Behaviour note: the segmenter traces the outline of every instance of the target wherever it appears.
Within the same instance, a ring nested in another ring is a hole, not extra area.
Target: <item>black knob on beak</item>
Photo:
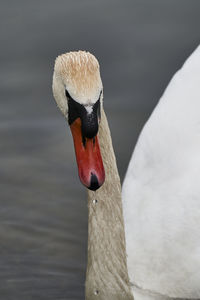
[[[90,113],[84,108],[80,116],[82,123],[82,132],[83,136],[88,138],[92,138],[96,136],[98,132],[98,120],[99,116],[98,111],[99,101],[91,108],[92,110]]]

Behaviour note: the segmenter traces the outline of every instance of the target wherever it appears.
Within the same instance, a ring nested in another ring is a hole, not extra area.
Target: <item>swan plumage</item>
[[[123,187],[122,194],[125,225],[128,269],[131,282],[136,287],[170,297],[181,298],[200,298],[200,166],[200,47],[198,47],[173,77],[160,100],[142,131],[129,164]]]

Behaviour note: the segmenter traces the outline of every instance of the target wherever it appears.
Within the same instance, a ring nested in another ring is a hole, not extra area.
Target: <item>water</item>
[[[0,56],[0,87],[1,95],[0,128],[1,143],[0,148],[0,186],[1,192],[0,205],[0,294],[3,300],[18,300],[83,299],[87,251],[87,202],[85,189],[81,185],[78,178],[71,135],[64,120],[55,105],[51,90],[51,83],[53,64],[56,55],[66,51],[77,49],[88,49],[100,59],[105,98],[104,103],[109,120],[121,178],[123,178],[131,153],[143,124],[156,104],[170,78],[173,74],[199,42],[200,20],[198,14],[200,3],[196,1],[137,1],[83,1],[45,0],[28,1],[22,0],[15,2],[9,0],[0,2],[1,7],[0,12],[1,21],[0,34],[1,49]]]

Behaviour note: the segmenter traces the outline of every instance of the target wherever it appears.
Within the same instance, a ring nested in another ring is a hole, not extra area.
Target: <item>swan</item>
[[[59,108],[69,124],[73,138],[80,181],[88,188],[88,256],[86,278],[85,295],[87,300],[99,299],[104,300],[137,300],[200,299],[200,186],[199,182],[200,166],[200,49],[199,46],[173,77],[141,133],[129,164],[121,194],[121,186],[108,123],[103,107],[103,89],[98,61],[91,53],[83,51],[68,52],[57,57],[55,63],[53,77],[53,94]]]

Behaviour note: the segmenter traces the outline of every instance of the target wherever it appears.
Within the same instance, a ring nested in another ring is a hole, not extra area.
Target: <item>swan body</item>
[[[140,136],[130,162],[123,186],[122,194],[126,235],[126,245],[127,249],[129,278],[135,288],[143,290],[143,294],[154,293],[164,299],[164,295],[169,297],[193,299],[200,298],[200,172],[200,47],[198,47],[172,79],[147,123]]]
[[[92,54],[82,51],[65,53],[56,59],[53,78],[53,93],[58,106],[68,122],[72,131],[80,179],[89,190],[88,195],[88,260],[86,280],[86,300],[133,300],[133,294],[135,300],[200,299],[200,186],[199,182],[200,166],[200,48],[197,48],[181,69],[175,74],[149,120],[146,124],[141,134],[130,162],[123,186],[123,203],[121,196],[121,186],[111,139],[109,128],[103,106],[103,89],[97,60]]]

